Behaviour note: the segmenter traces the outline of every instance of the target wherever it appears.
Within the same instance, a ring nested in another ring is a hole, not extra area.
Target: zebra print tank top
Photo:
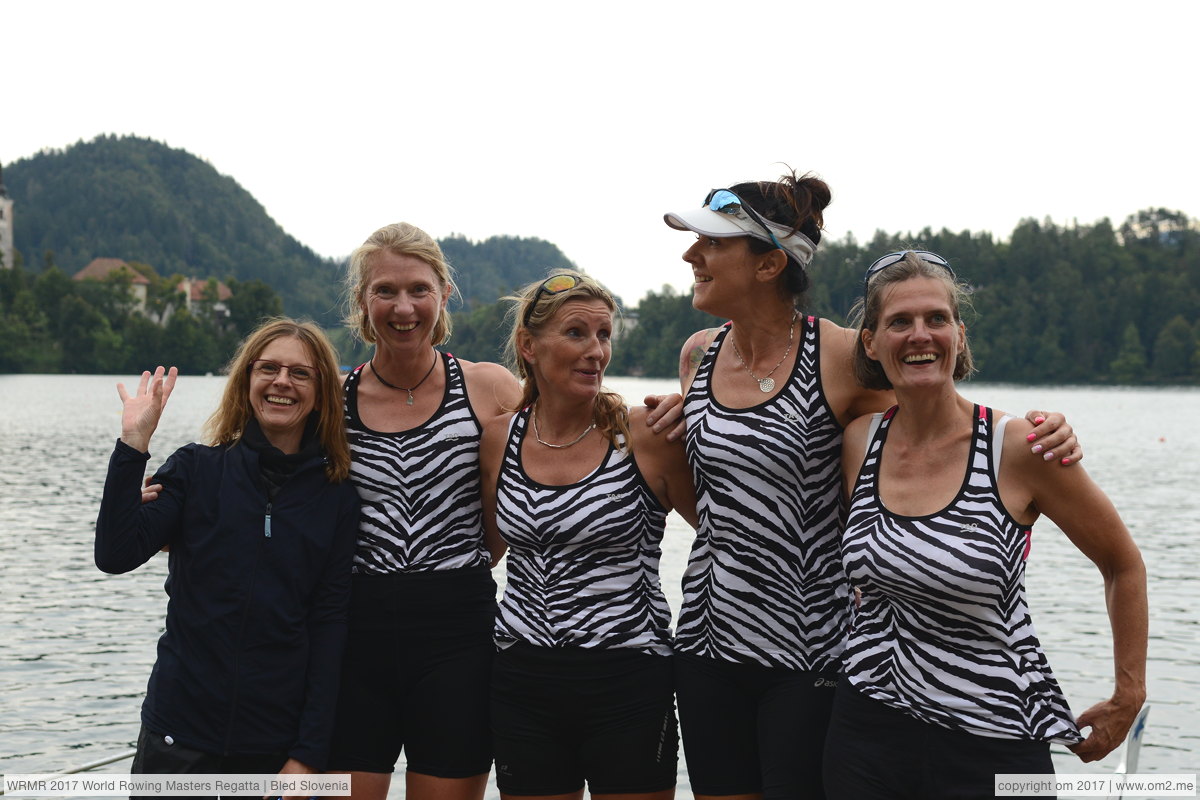
[[[975,406],[976,421],[965,478],[956,498],[943,510],[923,517],[900,516],[885,510],[878,493],[879,463],[895,408],[885,413],[871,441],[854,490],[843,545],[843,558],[851,584],[862,591],[861,605],[854,614],[845,660],[845,675],[861,693],[928,723],[986,737],[1076,743],[1082,739],[1036,636],[1026,601],[1024,575],[1032,531],[1014,520],[1001,503],[997,487],[995,449],[1003,446],[1003,419],[993,441],[991,409]]]
[[[357,389],[364,364],[348,374],[344,386],[345,420],[352,458],[350,476],[359,493],[362,505],[353,572],[380,574],[456,569],[491,564],[483,539],[479,467],[480,424],[469,403],[461,368],[452,355],[442,353],[447,378],[443,403],[429,420],[415,429],[389,433],[372,431],[363,424],[357,408]]]
[[[683,602],[676,634],[677,650],[733,662],[816,671],[837,670],[848,622],[848,592],[838,550],[842,519],[840,456],[843,430],[826,401],[820,383],[818,319],[802,318],[797,359],[782,391],[757,406],[735,410],[717,403],[710,386],[715,359],[731,327],[727,326],[714,338],[685,397],[686,447],[696,484],[700,522],[683,581]]]
[[[543,647],[628,648],[661,655],[671,654],[670,611],[659,581],[660,548],[667,513],[642,476],[633,457],[626,450],[611,446],[597,470],[572,485],[554,486],[538,483],[525,474],[520,453],[530,413],[528,408],[513,416],[497,486],[497,525],[508,546],[507,583],[496,620],[496,641],[501,647],[519,641]]]

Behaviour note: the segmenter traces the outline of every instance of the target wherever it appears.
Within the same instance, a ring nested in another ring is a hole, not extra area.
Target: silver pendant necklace
[[[555,449],[563,449],[568,448],[582,441],[596,426],[595,421],[590,425],[575,439],[565,444],[555,444],[544,441],[540,436],[538,429],[536,411],[536,405],[531,412],[532,425],[536,441],[540,444],[547,447]]]
[[[774,388],[776,384],[771,376],[788,357],[793,343],[795,323],[799,313],[794,311],[792,319],[789,326],[788,345],[782,357],[762,379],[756,376],[744,360],[737,346],[736,341],[731,338],[731,342],[736,356],[743,369],[757,382],[762,393],[770,393]]]
[[[421,379],[411,388],[400,387],[389,382],[382,376],[374,364],[373,357],[370,361],[372,371],[376,378],[385,386],[395,390],[407,392],[407,405],[412,406],[414,402],[413,392],[422,385],[431,374],[437,362],[437,352],[435,349],[434,354],[434,358],[429,369]]]

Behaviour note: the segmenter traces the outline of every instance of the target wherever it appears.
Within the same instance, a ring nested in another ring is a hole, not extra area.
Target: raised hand
[[[153,374],[144,371],[135,394],[130,395],[123,383],[117,383],[117,390],[123,405],[121,441],[142,452],[148,452],[150,440],[158,425],[161,415],[174,388],[179,371],[173,366],[168,372],[160,365]]]

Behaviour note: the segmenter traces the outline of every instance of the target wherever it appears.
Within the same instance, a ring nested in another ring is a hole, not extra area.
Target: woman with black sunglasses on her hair
[[[627,410],[621,397],[601,387],[610,357],[616,303],[610,293],[585,274],[564,271],[524,288],[514,299],[508,356],[524,384],[519,410],[496,418],[485,430],[481,455],[486,525],[496,550],[508,545],[507,584],[496,621],[497,652],[492,684],[492,710],[497,782],[502,797],[580,798],[586,782],[592,797],[620,796],[631,800],[670,800],[676,784],[678,739],[674,709],[670,613],[659,583],[658,564],[667,513],[673,508],[695,525],[695,495],[682,444],[654,434],[645,423],[646,408]]]
[[[999,773],[1053,774],[1049,743],[1066,744],[1085,762],[1103,758],[1123,740],[1144,701],[1147,636],[1146,574],[1138,550],[1112,504],[1082,468],[1065,471],[1023,456],[1032,425],[964,399],[955,385],[974,368],[960,311],[967,293],[944,258],[922,250],[885,255],[868,270],[854,357],[854,369],[862,386],[895,392],[896,406],[852,422],[844,436],[842,470],[850,514],[842,540],[842,562],[857,597],[827,744],[825,778],[830,797],[863,800],[871,798],[991,798]],[[1112,633],[1116,678],[1114,695],[1074,719],[1036,637],[1024,591],[1024,570],[1034,539],[1032,525],[1045,513],[1102,572]]]
[[[245,339],[229,366],[229,376],[219,408],[207,422],[210,445],[189,444],[175,452],[155,473],[156,501],[142,505],[139,491],[151,440],[176,381],[176,369],[145,372],[133,394],[117,384],[123,404],[122,433],[112,454],[96,527],[95,562],[102,571],[123,574],[169,547],[166,624],[142,708],[142,726],[132,767],[133,773],[307,773],[326,768],[347,622],[351,561],[359,508],[358,495],[347,479],[351,460],[341,419],[341,396],[336,355],[318,326],[281,319],[268,322]]]
[[[675,649],[680,722],[690,781],[697,797],[822,798],[821,760],[849,617],[847,586],[837,547],[843,518],[839,471],[843,430],[855,417],[890,406],[892,394],[859,386],[850,369],[855,333],[802,312],[809,279],[807,269],[820,242],[824,210],[831,198],[829,187],[817,177],[788,173],[777,182],[750,182],[711,192],[698,209],[664,215],[668,226],[698,234],[683,257],[695,274],[693,306],[732,323],[694,334],[683,346],[680,367],[688,458],[696,479],[700,525],[685,573]],[[1038,458],[1075,462],[1074,438],[1061,416],[1029,412],[1037,421],[1031,445]],[[662,428],[661,410],[651,419]]]

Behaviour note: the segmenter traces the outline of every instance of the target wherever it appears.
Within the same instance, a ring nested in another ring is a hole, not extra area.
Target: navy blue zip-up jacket
[[[326,767],[346,634],[352,560],[358,525],[359,499],[351,481],[332,485],[325,476],[323,456],[304,462],[270,499],[255,451],[242,444],[217,447],[189,444],[176,451],[155,474],[164,489],[156,501],[143,505],[139,494],[148,455],[118,441],[110,461],[96,531],[95,562],[107,574],[132,571],[169,544],[166,629],[161,637],[141,714],[145,727],[188,747],[218,755],[283,753],[321,771]]]

